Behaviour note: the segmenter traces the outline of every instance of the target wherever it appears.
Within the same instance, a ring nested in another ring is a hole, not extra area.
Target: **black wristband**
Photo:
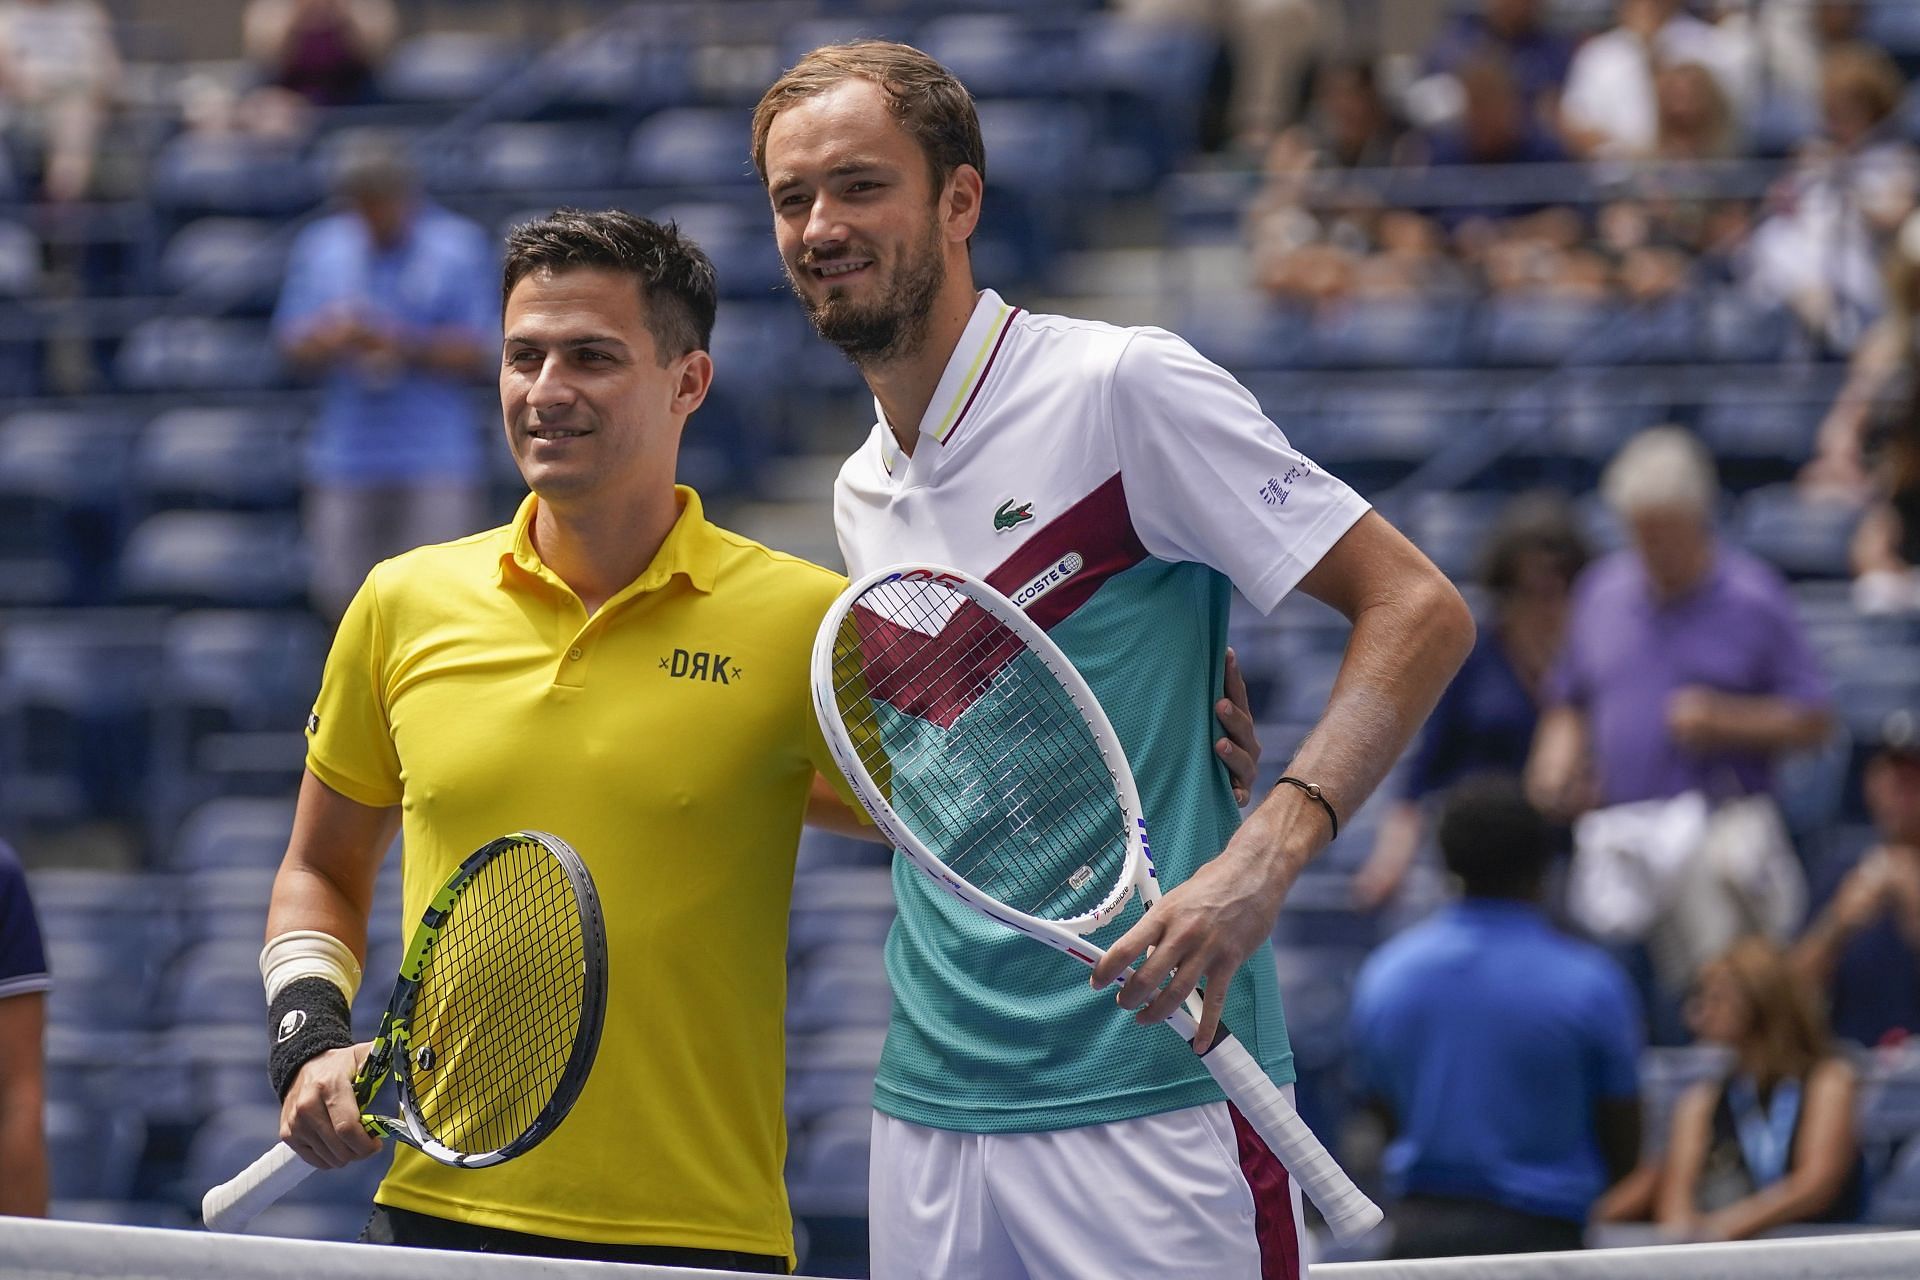
[[[346,996],[334,982],[320,976],[298,978],[285,986],[269,1006],[268,1026],[271,1043],[269,1074],[275,1092],[283,1101],[299,1069],[310,1059],[327,1050],[351,1046],[350,1009]]]
[[[1330,841],[1337,838],[1339,826],[1338,815],[1318,784],[1308,782],[1289,775],[1283,775],[1277,781],[1276,785],[1284,784],[1293,786],[1303,791],[1323,808],[1328,818],[1331,829]]]

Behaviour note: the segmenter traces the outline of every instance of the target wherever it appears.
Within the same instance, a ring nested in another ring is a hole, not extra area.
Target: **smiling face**
[[[706,352],[697,350],[662,362],[648,324],[640,284],[632,275],[592,268],[557,271],[536,269],[515,285],[505,306],[500,393],[507,439],[525,481],[543,502],[561,507],[599,501],[618,503],[670,501],[680,433],[686,417],[703,401],[713,370]]]
[[[929,317],[946,289],[973,290],[964,247],[977,219],[979,176],[970,164],[959,167],[936,192],[927,158],[918,142],[891,114],[884,91],[868,80],[849,79],[781,110],[766,133],[765,162],[777,240],[789,280],[820,335],[861,364],[916,355],[926,337]]]

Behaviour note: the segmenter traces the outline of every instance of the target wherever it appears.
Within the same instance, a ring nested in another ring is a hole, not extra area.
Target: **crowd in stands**
[[[1884,1103],[1920,1077],[1920,550],[1919,158],[1910,90],[1920,34],[1891,0],[1436,0],[1420,48],[1391,53],[1334,0],[1128,0],[963,6],[763,4],[764,30],[730,30],[715,6],[643,5],[549,47],[413,26],[418,9],[388,0],[250,0],[226,61],[143,78],[96,0],[0,1],[0,284],[23,314],[0,340],[0,606],[0,820],[46,892],[56,1211],[131,1204],[170,1224],[229,1152],[183,1087],[133,1105],[113,1076],[113,1055],[256,1005],[261,872],[277,863],[325,631],[374,559],[501,519],[503,478],[484,463],[500,227],[574,198],[676,215],[720,264],[725,369],[682,454],[716,504],[795,497],[775,469],[789,454],[842,449],[868,410],[838,357],[803,334],[769,257],[763,197],[745,168],[746,111],[775,68],[818,38],[870,31],[914,38],[976,84],[997,172],[975,270],[1010,297],[1089,288],[1080,250],[1223,251],[1229,277],[1130,299],[1234,369],[1302,449],[1353,480],[1478,598],[1482,638],[1405,764],[1295,892],[1278,944],[1307,1115],[1338,1143],[1378,1118],[1390,1135],[1371,1182],[1389,1197],[1401,1255],[1577,1243],[1593,1223],[1693,1240],[1846,1220],[1920,1225],[1920,1122]],[[794,927],[789,1106],[796,1208],[821,1236],[863,1210],[866,1100],[886,992],[874,961],[891,912],[884,867],[828,840],[804,848]],[[1343,637],[1293,605],[1233,622],[1272,768],[1320,708]],[[167,927],[110,932],[119,894],[59,862],[105,820],[119,823]],[[254,1016],[187,1066],[243,1102],[267,1103]],[[72,1174],[71,1150],[114,1151],[128,1110],[141,1118],[119,1177]],[[276,1229],[325,1235],[343,1219],[320,1180]],[[38,1000],[38,954],[0,974],[0,1025]],[[166,84],[156,133],[131,89]],[[0,924],[23,909],[0,865]]]

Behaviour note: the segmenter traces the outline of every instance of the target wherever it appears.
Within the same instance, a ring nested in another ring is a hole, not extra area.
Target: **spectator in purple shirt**
[[[1566,818],[1592,807],[1700,792],[1717,801],[1771,790],[1776,757],[1824,741],[1831,727],[1828,686],[1804,635],[1785,584],[1772,568],[1715,538],[1712,520],[1719,490],[1710,459],[1693,436],[1670,426],[1642,433],[1627,444],[1602,478],[1602,495],[1627,528],[1632,546],[1589,567],[1576,588],[1567,647],[1546,688],[1544,711],[1528,764],[1528,790],[1536,805]]]

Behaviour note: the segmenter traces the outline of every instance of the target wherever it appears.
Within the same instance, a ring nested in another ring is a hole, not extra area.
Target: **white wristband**
[[[293,930],[278,935],[269,941],[261,952],[259,965],[269,1006],[288,983],[304,977],[324,977],[338,986],[350,1004],[361,981],[361,967],[347,945],[328,933],[310,930]]]

